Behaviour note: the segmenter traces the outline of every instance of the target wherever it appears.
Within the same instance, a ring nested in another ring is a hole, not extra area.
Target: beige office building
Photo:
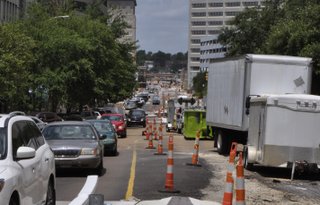
[[[208,36],[213,35],[217,35],[221,33],[221,29],[229,25],[228,23],[231,19],[242,11],[247,7],[260,6],[264,0],[189,0],[189,22],[188,57],[188,66],[187,70],[188,76],[188,88],[192,88],[192,80],[200,71],[200,49],[201,39]]]

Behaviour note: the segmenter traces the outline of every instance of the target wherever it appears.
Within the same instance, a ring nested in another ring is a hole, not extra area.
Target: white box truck
[[[293,164],[312,165],[311,167],[317,168],[320,163],[320,128],[319,124],[320,120],[320,96],[297,94],[289,94],[285,95],[269,95],[252,98],[250,102],[250,112],[248,136],[248,140],[244,155],[245,161],[245,167],[250,169],[254,164],[258,164],[266,166],[279,167],[294,167]]]
[[[211,63],[208,72],[208,88],[207,93],[206,120],[207,124],[212,130],[214,134],[215,146],[220,154],[227,153],[230,147],[231,142],[234,141],[245,144],[247,140],[249,124],[249,109],[250,97],[265,94],[284,94],[289,93],[306,94],[310,93],[312,68],[311,65],[311,58],[273,55],[259,55],[249,54],[244,56],[236,58],[230,58],[218,59]]]

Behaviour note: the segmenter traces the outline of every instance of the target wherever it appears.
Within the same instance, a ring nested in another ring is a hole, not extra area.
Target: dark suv
[[[129,111],[127,118],[127,126],[138,125],[142,125],[140,126],[146,127],[146,117],[147,115],[143,109],[133,109]]]

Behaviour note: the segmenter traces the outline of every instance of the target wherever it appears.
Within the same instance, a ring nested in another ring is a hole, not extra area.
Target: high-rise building
[[[132,42],[136,42],[136,23],[135,8],[137,5],[136,0],[106,0],[108,11],[115,15],[120,14],[123,16],[124,20],[128,25],[128,27],[126,30],[126,35],[124,36],[122,40],[128,40]]]
[[[19,18],[22,14],[22,8],[24,8],[25,1],[21,0],[0,0],[0,23],[3,23],[13,21],[19,19]]]
[[[221,33],[222,28],[230,25],[229,21],[247,7],[260,6],[264,0],[189,0],[189,26],[188,59],[188,66],[187,70],[188,76],[188,88],[192,88],[192,80],[200,71],[200,50],[201,38],[212,35],[217,35]]]

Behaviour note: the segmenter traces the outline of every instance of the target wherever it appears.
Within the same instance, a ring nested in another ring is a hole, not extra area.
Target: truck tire
[[[217,150],[220,155],[227,154],[228,146],[228,141],[227,136],[225,136],[224,132],[221,130],[220,129],[217,133],[217,138],[216,136],[217,142],[216,141],[217,146]]]
[[[248,148],[246,145],[244,148],[244,153],[243,151],[244,155],[244,168],[250,171],[253,171],[254,167],[253,163],[249,163],[248,160]]]

